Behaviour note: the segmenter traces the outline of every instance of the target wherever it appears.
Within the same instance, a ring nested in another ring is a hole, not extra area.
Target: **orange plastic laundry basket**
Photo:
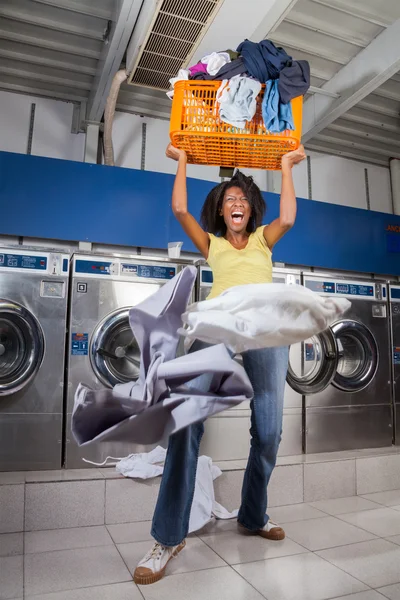
[[[252,121],[247,124],[245,129],[239,129],[223,122],[219,118],[216,95],[221,83],[220,81],[180,81],[175,84],[170,123],[170,137],[173,145],[186,151],[189,163],[196,164],[275,170],[281,169],[281,159],[284,154],[299,147],[301,138],[303,96],[292,99],[292,111],[295,129],[276,134],[267,132],[262,116],[261,106],[265,85],[258,96],[256,113]]]

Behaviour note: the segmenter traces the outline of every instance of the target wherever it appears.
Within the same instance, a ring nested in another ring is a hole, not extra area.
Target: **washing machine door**
[[[97,376],[105,386],[112,387],[117,384],[124,383],[137,380],[139,375],[140,361],[140,351],[129,324],[129,308],[124,308],[111,313],[102,321],[98,325],[93,334],[90,347],[90,356],[93,370]]]
[[[40,324],[31,312],[19,304],[6,300],[0,299],[0,397],[18,392],[32,381],[40,367],[44,356],[44,337]]]
[[[339,358],[336,373],[332,383],[337,388],[345,392],[357,392],[366,388],[372,381],[377,371],[379,362],[379,353],[376,341],[372,333],[366,326],[359,322],[352,320],[342,320],[331,326],[339,351]]]
[[[335,376],[339,358],[338,348],[334,334],[329,328],[322,333],[312,337],[303,342],[295,344],[290,347],[287,381],[291,388],[300,394],[305,395],[315,394],[324,390],[333,380]]]

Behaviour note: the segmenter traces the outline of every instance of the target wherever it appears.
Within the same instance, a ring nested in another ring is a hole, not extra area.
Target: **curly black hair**
[[[225,222],[220,213],[226,191],[233,187],[239,187],[248,199],[251,209],[251,214],[247,228],[248,233],[253,233],[262,223],[267,207],[263,196],[259,188],[254,182],[253,178],[245,175],[238,170],[229,181],[223,182],[212,189],[208,195],[202,208],[200,220],[204,230],[215,235],[224,236],[227,230]]]

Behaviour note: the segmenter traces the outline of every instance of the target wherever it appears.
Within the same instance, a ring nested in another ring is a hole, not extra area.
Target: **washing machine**
[[[223,412],[208,419],[205,425],[205,431],[202,442],[201,453],[212,457],[214,461],[237,460],[248,459],[250,444],[250,410],[249,403],[245,402],[237,407]],[[284,402],[282,439],[279,450],[278,456],[298,455],[303,453],[303,402],[302,395],[286,384]],[[210,292],[213,280],[211,268],[204,264],[198,264],[197,297],[199,301],[205,300]],[[273,272],[273,283],[300,284],[301,274],[299,270],[274,267]],[[291,360],[294,365],[301,364],[301,350],[298,346],[291,349]],[[236,357],[240,361],[241,357]]]
[[[17,247],[0,248],[0,471],[61,469],[65,340],[69,267],[69,255],[63,252]]]
[[[393,417],[394,425],[394,440],[396,445],[400,445],[400,284],[389,284],[390,313],[391,325],[391,339],[390,344],[391,348],[392,378]]]
[[[193,262],[181,260],[172,262],[168,260],[147,258],[139,255],[129,256],[102,256],[82,254],[74,254],[72,263],[70,294],[69,334],[67,353],[67,375],[68,381],[66,397],[67,418],[66,423],[65,456],[65,467],[70,468],[83,468],[91,465],[83,460],[101,463],[108,457],[121,458],[135,452],[149,451],[149,447],[115,442],[104,442],[79,448],[71,435],[71,414],[73,409],[75,391],[80,382],[93,389],[101,389],[137,379],[139,373],[140,357],[139,349],[129,325],[129,311],[131,307],[142,302],[178,273],[185,266]]]
[[[391,446],[393,437],[391,395],[391,373],[389,349],[389,327],[386,282],[348,278],[330,273],[320,274],[303,273],[303,284],[309,289],[325,297],[348,298],[352,304],[348,312],[324,332],[296,345],[301,349],[301,363],[295,365],[290,361],[288,380],[291,386],[305,397],[305,452],[314,453]]]

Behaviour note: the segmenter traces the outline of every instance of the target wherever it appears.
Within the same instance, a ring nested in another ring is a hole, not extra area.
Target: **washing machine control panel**
[[[274,272],[273,270],[273,279],[274,283],[285,283],[289,285],[293,285],[300,284],[300,276],[294,273]],[[211,268],[206,266],[200,266],[199,277],[199,281],[200,287],[211,287],[213,283],[213,276]]]
[[[16,272],[34,272],[46,275],[55,275],[53,276],[67,275],[69,270],[69,259],[68,255],[60,253],[51,253],[28,250],[6,248],[8,249],[0,249],[0,271],[7,272],[13,271]]]
[[[74,275],[83,276],[93,278],[109,278],[115,280],[140,280],[165,281],[173,278],[177,273],[177,265],[169,263],[143,262],[116,258],[112,261],[101,258],[96,258],[77,256],[74,259]]]
[[[392,285],[390,287],[390,299],[391,301],[396,303],[400,303],[400,286],[396,286]]]
[[[331,295],[342,297],[362,298],[364,300],[386,300],[386,288],[382,283],[376,282],[349,281],[341,280],[315,279],[305,277],[304,282],[305,287],[321,295]]]

